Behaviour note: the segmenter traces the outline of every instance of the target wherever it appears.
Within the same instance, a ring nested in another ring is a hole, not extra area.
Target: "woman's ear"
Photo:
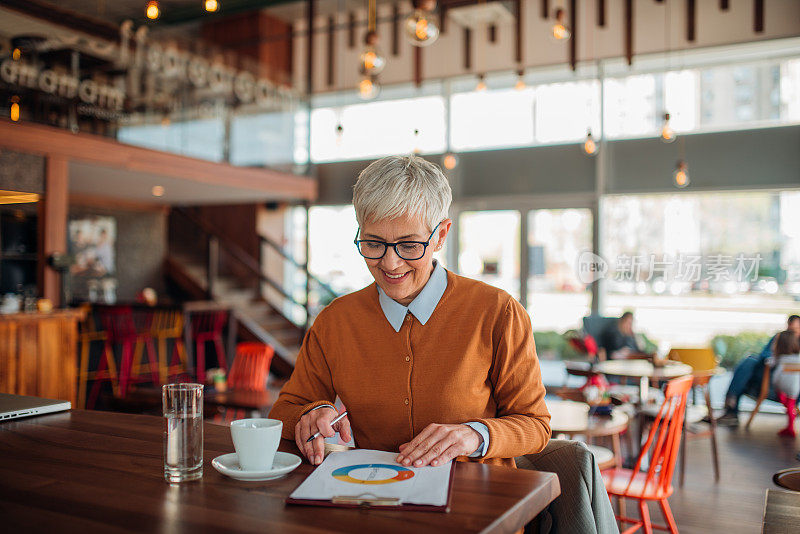
[[[452,224],[452,220],[448,218],[444,220],[440,223],[439,228],[437,234],[437,239],[436,244],[434,248],[435,251],[441,250],[445,242],[446,237],[450,229]]]

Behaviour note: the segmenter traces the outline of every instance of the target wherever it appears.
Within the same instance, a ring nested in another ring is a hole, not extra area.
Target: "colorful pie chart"
[[[404,467],[390,464],[360,464],[349,466],[341,467],[332,472],[332,476],[340,481],[357,484],[385,484],[403,481],[411,478],[415,475],[413,471]],[[393,476],[387,477],[387,471],[394,472]],[[351,473],[359,475],[351,477]]]

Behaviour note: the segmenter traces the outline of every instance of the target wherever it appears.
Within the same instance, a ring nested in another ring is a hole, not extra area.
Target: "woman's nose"
[[[404,261],[404,260],[397,255],[393,247],[387,247],[386,253],[381,260],[381,263],[384,270],[391,271],[399,267]]]

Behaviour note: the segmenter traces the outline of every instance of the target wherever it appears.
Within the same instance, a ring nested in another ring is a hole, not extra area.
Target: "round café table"
[[[629,427],[629,415],[619,408],[613,408],[610,415],[589,415],[589,404],[572,401],[553,399],[545,399],[546,404],[551,413],[551,428],[553,434],[564,434],[571,438],[575,435],[584,435],[588,444],[598,458],[597,453],[601,448],[592,445],[593,438],[611,437],[614,457],[602,462],[598,459],[598,463],[602,469],[614,466],[620,467],[622,463],[620,440],[620,434]]]
[[[693,371],[692,367],[684,363],[667,360],[660,366],[654,366],[651,362],[644,360],[605,360],[594,365],[594,371],[607,375],[631,378],[639,378],[639,405],[644,404],[647,399],[650,382],[659,382],[680,376],[691,375]]]

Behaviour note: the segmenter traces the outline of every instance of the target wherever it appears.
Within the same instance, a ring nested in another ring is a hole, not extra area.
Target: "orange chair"
[[[621,534],[629,534],[643,527],[645,533],[650,534],[653,528],[667,530],[674,534],[678,532],[677,527],[667,500],[673,492],[672,478],[681,441],[681,437],[688,394],[693,382],[692,376],[685,376],[668,381],[665,391],[665,398],[650,430],[633,469],[613,469],[602,472],[609,497],[615,496],[620,500],[630,498],[638,501],[641,519],[626,517],[624,510],[620,509],[616,519],[623,523],[630,523],[634,525]],[[668,526],[652,525],[646,501],[658,501]],[[649,467],[645,473],[640,471],[644,458],[650,453]]]
[[[255,391],[266,391],[271,361],[274,355],[274,348],[265,344],[254,342],[243,342],[238,344],[236,354],[227,379],[227,387],[232,390]],[[243,409],[233,410],[226,409],[224,413],[224,420],[228,421],[247,416]],[[214,420],[220,420],[216,416]]]

